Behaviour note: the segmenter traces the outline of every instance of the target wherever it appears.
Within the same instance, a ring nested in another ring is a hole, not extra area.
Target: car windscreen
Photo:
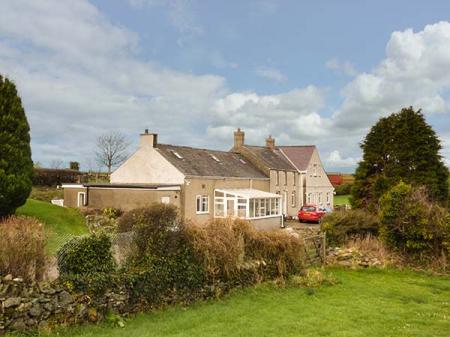
[[[315,207],[309,206],[305,206],[300,210],[307,212],[314,212],[316,210]]]

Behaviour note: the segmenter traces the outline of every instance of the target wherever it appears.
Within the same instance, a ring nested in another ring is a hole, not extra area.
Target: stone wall
[[[20,278],[14,278],[11,274],[4,277],[0,277],[0,335],[10,331],[19,331],[37,329],[47,330],[56,325],[65,324],[71,324],[85,322],[94,322],[100,319],[109,310],[116,312],[122,312],[128,301],[127,296],[122,294],[114,294],[108,293],[99,301],[94,301],[90,298],[82,294],[74,294],[63,285],[56,283],[41,282],[37,283],[26,283]]]

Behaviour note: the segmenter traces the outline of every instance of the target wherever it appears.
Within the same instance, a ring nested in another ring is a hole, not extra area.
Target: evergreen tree
[[[14,213],[16,208],[24,204],[31,191],[32,184],[33,164],[31,157],[29,126],[21,101],[16,89],[15,84],[0,75],[0,218]]]
[[[426,122],[420,110],[416,111],[411,107],[402,109],[400,112],[381,119],[372,127],[361,146],[363,153],[363,160],[359,163],[355,176],[355,183],[352,190],[352,206],[356,208],[367,208],[372,211],[378,208],[379,198],[388,190],[402,180],[407,183],[417,186],[425,186],[431,199],[446,205],[448,198],[448,169],[443,162],[440,154],[441,144],[434,131]]]

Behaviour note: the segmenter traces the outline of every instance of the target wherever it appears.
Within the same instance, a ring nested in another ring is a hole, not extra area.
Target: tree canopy
[[[426,187],[430,199],[446,205],[448,198],[448,169],[444,163],[440,154],[441,144],[434,130],[426,122],[421,110],[415,111],[411,106],[381,119],[372,127],[361,145],[363,152],[363,158],[357,168],[355,176],[355,183],[352,189],[352,206],[356,208],[366,208],[373,211],[378,208],[380,197],[393,186],[401,180],[409,184]]]
[[[21,100],[18,94],[14,83],[0,75],[0,218],[11,214],[15,212],[16,208],[24,204],[31,191],[33,168],[33,163],[31,158],[30,137],[29,133],[30,129]]]

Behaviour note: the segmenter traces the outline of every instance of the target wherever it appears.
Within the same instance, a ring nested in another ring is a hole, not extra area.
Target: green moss
[[[55,253],[60,246],[74,236],[88,233],[88,229],[85,223],[85,220],[78,210],[69,208],[60,207],[47,202],[30,199],[28,199],[25,205],[17,209],[16,214],[28,216],[36,218],[45,225],[48,237],[47,248],[50,254]]]

